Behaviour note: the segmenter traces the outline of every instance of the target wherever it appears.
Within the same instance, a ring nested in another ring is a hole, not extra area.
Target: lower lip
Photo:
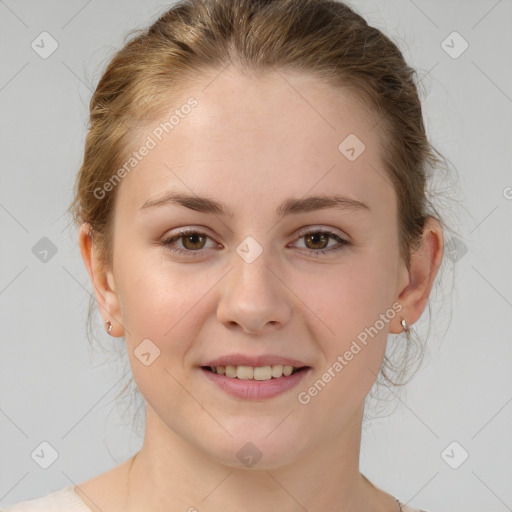
[[[289,376],[284,376],[277,378],[273,378],[267,381],[247,380],[232,378],[217,374],[203,368],[200,368],[204,375],[218,386],[229,395],[239,398],[256,400],[274,397],[291,389],[297,385],[309,372],[312,368],[306,368],[295,373]]]

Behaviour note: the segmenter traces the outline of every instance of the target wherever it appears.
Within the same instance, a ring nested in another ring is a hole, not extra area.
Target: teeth
[[[236,369],[236,377],[239,379],[246,380],[253,379],[254,374],[254,370],[253,367],[245,366],[237,366]]]
[[[293,370],[293,366],[286,365],[288,366],[283,366],[283,370],[282,371],[285,376],[290,376]]]
[[[270,380],[272,377],[272,370],[271,366],[266,366],[264,367],[255,367],[253,372],[254,376],[253,375],[254,380],[258,380],[261,381],[266,380]]]
[[[277,378],[282,376],[283,374],[283,365],[273,365],[271,368],[271,373],[272,377]]]
[[[222,375],[232,378],[237,378],[241,380],[253,380],[264,381],[269,380],[272,378],[278,378],[291,375],[296,368],[290,365],[271,365],[260,367],[242,366],[232,366],[229,365],[223,366],[210,367],[213,372]]]
[[[225,369],[225,375],[228,377],[235,378],[236,376],[237,371],[235,366],[226,366]]]

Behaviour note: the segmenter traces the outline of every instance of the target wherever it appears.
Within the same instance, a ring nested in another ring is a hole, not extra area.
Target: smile
[[[271,366],[258,367],[244,366],[208,366],[199,368],[203,374],[207,378],[219,388],[226,393],[231,396],[248,400],[260,400],[274,397],[292,389],[302,381],[312,368],[307,366],[299,368],[288,365],[273,365]]]
[[[239,366],[230,365],[224,366],[205,367],[214,373],[231,378],[235,378],[243,380],[253,380],[264,381],[277,378],[284,376],[289,376],[301,369],[290,365],[282,365],[278,364],[274,365],[270,365],[257,367],[241,365]]]

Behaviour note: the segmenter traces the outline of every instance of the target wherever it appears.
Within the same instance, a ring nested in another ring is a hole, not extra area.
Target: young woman
[[[90,126],[71,210],[79,227],[79,244],[107,333],[126,342],[134,379],[147,405],[143,448],[118,467],[87,481],[7,509],[120,512],[198,512],[263,511],[409,512],[413,509],[370,482],[358,469],[364,402],[384,365],[388,334],[406,334],[424,310],[443,256],[443,223],[431,208],[426,195],[427,168],[437,165],[436,153],[427,140],[413,74],[395,44],[343,3],[326,0],[185,0],[174,6],[115,55],[97,86],[90,105]]]

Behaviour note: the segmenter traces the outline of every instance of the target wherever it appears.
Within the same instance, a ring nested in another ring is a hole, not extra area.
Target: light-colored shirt
[[[82,500],[74,490],[74,485],[70,485],[58,490],[50,493],[43,497],[36,498],[25,501],[0,509],[0,512],[91,512],[90,508],[86,506]]]
[[[54,491],[43,497],[32,499],[15,504],[8,507],[0,509],[0,512],[91,512],[90,508],[85,505],[85,504],[74,490],[74,485],[69,485],[59,490]],[[421,510],[411,508],[399,502],[403,512],[426,512]]]

